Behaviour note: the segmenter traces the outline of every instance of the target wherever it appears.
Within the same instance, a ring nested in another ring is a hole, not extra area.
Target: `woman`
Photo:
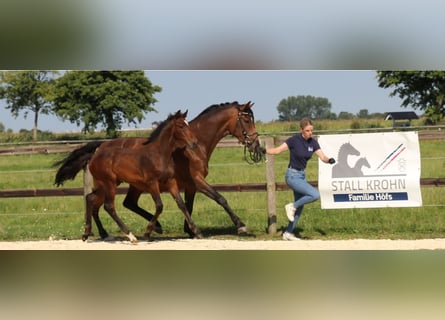
[[[314,152],[324,163],[334,164],[335,160],[326,156],[321,149],[317,141],[312,137],[313,131],[313,123],[309,118],[305,118],[300,121],[301,132],[287,139],[284,143],[277,147],[266,149],[262,151],[273,156],[289,150],[290,154],[289,164],[285,176],[287,185],[293,190],[294,196],[294,202],[286,205],[285,209],[289,222],[282,236],[284,240],[294,241],[300,239],[295,236],[293,232],[302,213],[305,204],[318,200],[320,197],[319,191],[307,182],[305,172],[307,162]]]

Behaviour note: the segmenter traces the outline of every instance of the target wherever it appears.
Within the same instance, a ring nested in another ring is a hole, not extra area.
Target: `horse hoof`
[[[88,239],[88,235],[83,235],[82,237],[82,241],[84,241],[84,242]]]
[[[194,239],[203,239],[203,235],[201,233],[197,233],[196,235],[195,233]]]
[[[159,234],[163,234],[163,230],[161,225],[156,225],[154,229],[155,232]]]
[[[195,234],[188,228],[184,227],[183,231],[188,234],[190,238],[194,238],[195,236]]]
[[[134,244],[138,242],[137,238],[130,232],[127,236],[132,244]]]
[[[248,230],[246,226],[241,226],[243,227],[239,227],[237,230],[238,235],[246,235],[248,232]]]

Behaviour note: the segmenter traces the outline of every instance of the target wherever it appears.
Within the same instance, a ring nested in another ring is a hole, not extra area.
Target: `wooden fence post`
[[[267,155],[266,158],[267,159],[266,166],[266,177],[267,199],[268,221],[268,234],[275,234],[277,230],[276,202],[276,184],[275,180],[274,159],[274,155]],[[268,148],[274,147],[274,139],[269,137],[264,139],[265,143],[265,147]]]

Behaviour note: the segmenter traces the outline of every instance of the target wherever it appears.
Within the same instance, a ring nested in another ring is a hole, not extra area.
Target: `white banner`
[[[420,173],[421,169],[419,144],[417,132],[391,132],[387,133],[373,133],[329,135],[320,136],[318,140],[322,150],[327,156],[335,158],[336,162],[334,165],[328,165],[319,161],[319,189],[321,197],[321,206],[325,209],[348,208],[399,207],[415,207],[422,206],[422,200],[420,188]]]

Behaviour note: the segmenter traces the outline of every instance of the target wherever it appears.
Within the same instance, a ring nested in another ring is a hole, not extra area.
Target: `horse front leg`
[[[155,214],[149,223],[148,223],[144,237],[149,242],[151,233],[154,229],[158,218],[161,213],[162,213],[163,209],[163,205],[162,200],[160,194],[160,192],[155,192],[157,193],[152,193],[152,197],[155,204],[155,208],[156,208]]]
[[[233,211],[229,205],[226,199],[211,186],[203,179],[195,180],[195,185],[196,183],[197,190],[216,202],[225,209],[225,210],[229,215],[232,221],[237,228],[238,235],[243,235],[247,234],[248,230],[245,224],[241,220]]]
[[[116,212],[114,202],[114,197],[115,193],[113,192],[114,190],[108,194],[105,198],[104,208],[118,225],[122,232],[127,236],[131,243],[137,243],[137,238],[130,232],[128,228],[125,224],[119,217]]]
[[[178,190],[174,190],[176,191],[171,192],[172,195],[175,200],[177,205],[183,213],[185,217],[185,222],[187,226],[186,232],[191,236],[195,238],[201,239],[203,237],[201,233],[191,218],[191,215],[187,209],[186,205],[182,199]]]
[[[148,221],[152,221],[153,215],[147,211],[143,209],[138,205],[138,201],[142,193],[143,192],[139,190],[131,185],[130,185],[123,203],[124,207],[134,212],[142,217]],[[157,221],[155,226],[154,231],[162,235],[163,231],[161,224]]]

